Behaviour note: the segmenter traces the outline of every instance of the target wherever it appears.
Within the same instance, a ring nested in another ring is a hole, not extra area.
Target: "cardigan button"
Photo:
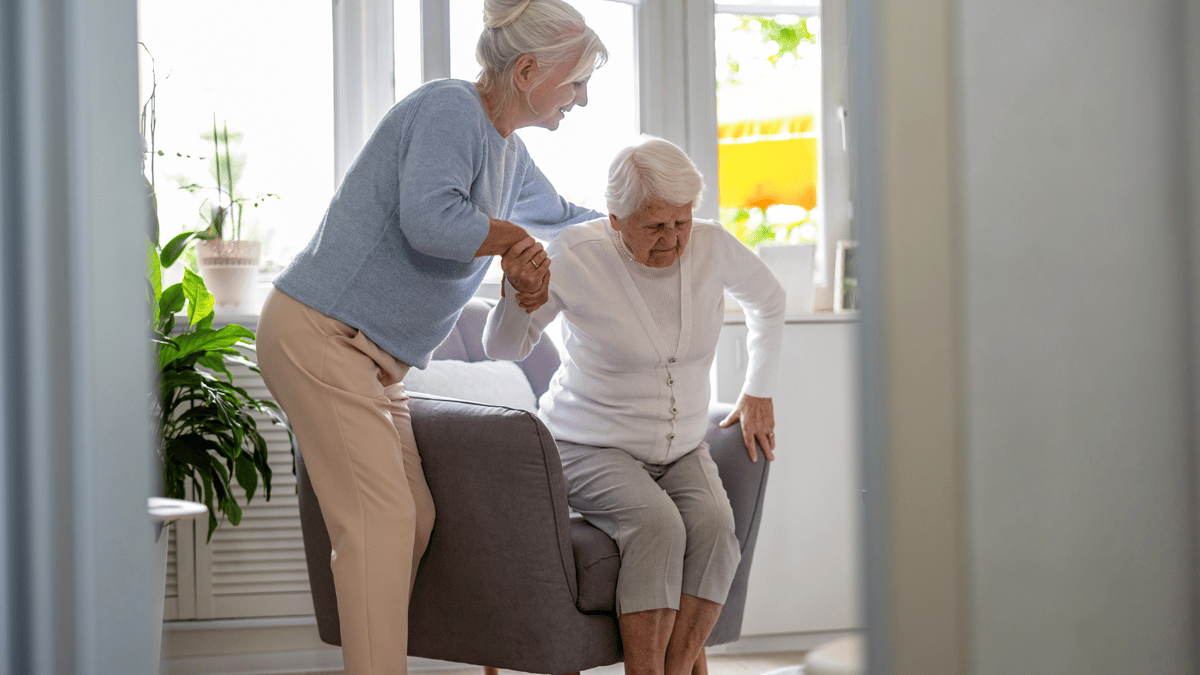
[[[670,386],[673,386],[674,382],[674,380],[673,379],[669,379],[665,382]]]
[[[673,433],[669,433],[667,436],[667,440],[670,441],[674,439],[675,438],[675,434]]]
[[[676,414],[678,411],[677,407],[672,407],[671,406],[670,411],[672,414]]]
[[[668,363],[672,363],[672,364],[677,362],[677,358],[675,357],[671,357],[668,359]]]

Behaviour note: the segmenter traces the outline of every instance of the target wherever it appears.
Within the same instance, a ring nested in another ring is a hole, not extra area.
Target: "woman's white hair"
[[[484,29],[477,42],[476,57],[482,68],[479,78],[482,87],[499,95],[501,106],[510,107],[519,95],[513,80],[513,69],[519,56],[531,54],[543,69],[543,76],[533,84],[539,87],[549,70],[560,64],[574,62],[575,66],[568,77],[567,82],[583,80],[607,60],[608,52],[596,33],[586,25],[584,18],[576,9],[562,0],[484,0]]]
[[[674,205],[691,204],[694,209],[700,205],[704,182],[702,174],[682,149],[667,140],[644,135],[634,144],[621,150],[610,165],[606,197],[608,212],[620,219],[626,218],[650,201],[661,200]]]

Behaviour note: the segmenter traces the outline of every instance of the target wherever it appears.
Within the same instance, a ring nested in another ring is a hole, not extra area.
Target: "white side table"
[[[160,497],[148,497],[148,513],[153,523],[156,542],[156,568],[159,585],[157,596],[157,614],[159,630],[158,652],[161,657],[161,629],[165,603],[164,588],[168,554],[168,538],[166,525],[176,521],[193,519],[206,516],[208,509],[203,503]]]

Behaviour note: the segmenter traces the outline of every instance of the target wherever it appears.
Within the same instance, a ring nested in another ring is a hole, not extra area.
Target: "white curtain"
[[[0,0],[0,374],[3,417],[0,421],[0,606],[0,675],[56,673],[157,673],[156,651],[161,626],[155,625],[153,601],[164,581],[153,576],[153,530],[145,509],[155,476],[148,397],[152,389],[145,281],[146,210],[140,193],[136,66],[136,2],[129,0]]]

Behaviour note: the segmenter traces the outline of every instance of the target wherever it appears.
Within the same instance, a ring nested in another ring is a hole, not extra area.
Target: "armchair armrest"
[[[565,484],[557,448],[550,433],[535,415],[515,409],[419,395],[410,398],[413,427],[428,483],[438,509],[429,547],[419,567],[410,606],[410,654],[447,659],[453,645],[453,661],[483,663],[495,658],[495,644],[506,644],[516,653],[536,647],[528,642],[545,638],[547,625],[576,623],[578,593]],[[479,655],[463,654],[463,646],[480,644]]]
[[[749,574],[760,523],[770,464],[759,447],[757,462],[751,462],[744,443],[739,422],[723,429],[718,425],[733,409],[732,405],[718,404],[711,407],[706,441],[709,445],[711,455],[717,466],[734,513],[736,534],[741,545],[742,556],[724,607],[706,643],[708,646],[730,642],[739,638],[740,634]]]

